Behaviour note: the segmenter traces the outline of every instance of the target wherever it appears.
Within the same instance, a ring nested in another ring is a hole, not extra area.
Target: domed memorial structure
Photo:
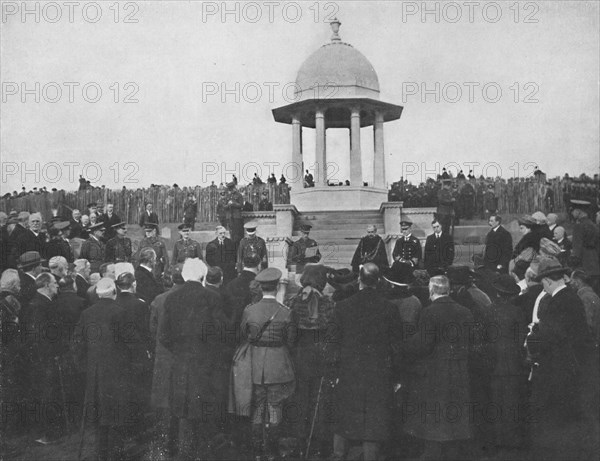
[[[378,209],[382,202],[388,201],[385,179],[385,165],[383,124],[400,118],[403,107],[380,101],[379,80],[373,67],[366,57],[351,45],[342,41],[339,35],[340,22],[335,18],[331,23],[333,34],[330,41],[315,52],[301,65],[296,78],[296,102],[272,110],[276,122],[292,124],[292,161],[300,172],[304,172],[302,133],[303,127],[316,129],[315,188],[292,188],[291,202],[301,211]],[[350,186],[340,187],[327,187],[327,169],[326,130],[330,128],[347,128],[350,132]],[[363,177],[361,161],[360,128],[373,126],[374,134],[373,165],[373,180],[369,181]],[[365,181],[370,186],[362,186]]]

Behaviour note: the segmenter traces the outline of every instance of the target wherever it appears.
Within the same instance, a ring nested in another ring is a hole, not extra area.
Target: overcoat
[[[224,239],[222,245],[217,237],[215,239],[208,243],[206,247],[206,262],[211,266],[216,266],[221,268],[223,272],[223,285],[227,284],[237,276],[236,268],[237,252],[235,243],[231,239],[227,238]]]
[[[587,216],[574,225],[573,229],[572,246],[572,256],[576,258],[578,263],[578,267],[582,269],[589,275],[595,276],[600,275],[600,264],[599,257],[600,239],[598,226],[591,221]]]
[[[439,238],[436,238],[435,234],[429,235],[426,240],[424,255],[424,264],[430,275],[434,275],[441,270],[444,271],[453,263],[455,255],[454,241],[450,233],[442,232]]]
[[[512,244],[512,236],[504,227],[498,226],[495,230],[493,229],[489,231],[486,237],[483,263],[485,267],[493,271],[503,273],[508,273],[508,265],[513,251]],[[498,265],[502,265],[501,269],[498,269]]]
[[[126,321],[124,315],[124,309],[113,300],[104,298],[82,312],[78,325],[76,337],[79,342],[79,354],[81,361],[85,363],[86,377],[86,397],[85,404],[91,408],[97,408],[97,420],[100,425],[122,426],[128,424],[136,424],[138,409],[131,399],[131,369],[130,352],[123,334]]]
[[[171,385],[173,392],[171,410],[173,415],[180,418],[197,419],[207,416],[207,406],[217,405],[220,390],[215,388],[212,374],[222,346],[219,335],[221,306],[218,295],[202,286],[201,282],[187,281],[181,288],[173,292],[166,297],[164,323],[158,333],[159,339],[162,343],[173,355],[173,363]]]
[[[136,292],[137,296],[149,305],[154,300],[156,296],[163,292],[163,287],[156,279],[153,273],[147,269],[141,266],[135,269],[135,278],[137,283]]]
[[[468,364],[471,347],[469,339],[469,325],[473,325],[473,316],[469,310],[453,301],[450,297],[445,296],[437,299],[422,310],[417,332],[406,346],[418,359],[415,366],[415,384],[411,391],[403,412],[404,429],[407,433],[419,438],[441,442],[466,439],[471,438],[470,413],[469,409],[470,397],[469,374]]]
[[[373,441],[382,441],[389,438],[393,401],[392,365],[395,346],[401,341],[401,327],[398,309],[383,297],[373,288],[366,288],[335,305],[335,321],[341,332],[340,348],[339,381],[335,389],[335,409],[336,433],[346,438]]]

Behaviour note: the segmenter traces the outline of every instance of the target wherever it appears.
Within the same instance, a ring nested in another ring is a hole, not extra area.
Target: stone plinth
[[[384,226],[384,230],[386,234],[391,234],[396,235],[400,234],[400,225],[401,217],[403,206],[403,202],[386,202],[381,204],[379,209],[382,214],[383,212]]]
[[[383,202],[387,202],[388,193],[386,189],[379,189],[371,187],[357,186],[336,186],[334,187],[319,187],[298,189],[294,188],[291,191],[291,202],[300,212],[313,211],[365,210],[378,210]]]

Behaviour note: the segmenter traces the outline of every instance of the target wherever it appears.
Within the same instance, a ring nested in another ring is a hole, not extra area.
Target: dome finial
[[[331,38],[331,41],[341,41],[341,39],[338,33],[340,27],[342,23],[335,16],[330,23],[331,28],[333,32],[333,34]]]

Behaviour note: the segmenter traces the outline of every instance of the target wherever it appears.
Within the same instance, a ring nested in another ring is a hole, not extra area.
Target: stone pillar
[[[403,202],[383,202],[380,207],[380,213],[383,213],[384,229],[385,233],[389,235],[396,236],[401,233],[400,223],[402,215]]]
[[[375,121],[373,126],[374,134],[374,177],[373,186],[379,188],[386,188],[385,164],[384,145],[383,124],[384,124],[382,112],[377,112],[375,116]]]
[[[316,162],[316,169],[315,186],[327,186],[326,169],[326,136],[325,115],[323,109],[317,109],[315,116],[316,140],[316,148],[315,152],[316,156],[315,160]]]
[[[350,132],[350,179],[350,184],[353,186],[360,187],[363,183],[361,157],[360,132],[360,110],[357,106],[351,109]]]
[[[295,166],[294,167],[295,171],[300,171],[300,176],[299,180],[301,184],[304,176],[304,172],[302,146],[302,126],[299,117],[295,114],[292,119],[292,162]]]

